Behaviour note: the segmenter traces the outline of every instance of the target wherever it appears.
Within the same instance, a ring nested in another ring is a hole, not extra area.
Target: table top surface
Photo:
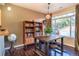
[[[48,36],[42,35],[44,36],[39,36],[35,37],[36,39],[47,42],[48,41],[50,41],[60,39],[64,37],[65,36],[59,35],[52,35]]]
[[[4,36],[9,34],[8,30],[4,30],[6,31],[0,31],[0,36]]]

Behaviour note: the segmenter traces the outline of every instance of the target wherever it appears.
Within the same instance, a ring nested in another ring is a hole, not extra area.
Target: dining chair
[[[14,45],[16,41],[16,35],[15,34],[11,34],[8,36],[8,40],[10,41],[10,50],[9,51],[11,55],[14,53],[15,49],[14,50]]]
[[[54,51],[54,56],[56,56],[56,52],[57,53],[61,55],[61,44],[56,41],[54,41],[50,43],[50,46],[49,44],[50,49]]]

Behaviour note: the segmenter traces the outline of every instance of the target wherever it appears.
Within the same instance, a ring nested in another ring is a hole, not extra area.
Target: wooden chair
[[[55,55],[56,57],[56,53],[57,53],[61,54],[61,47],[60,43],[59,43],[55,41],[53,42],[48,46],[55,52],[54,56]]]

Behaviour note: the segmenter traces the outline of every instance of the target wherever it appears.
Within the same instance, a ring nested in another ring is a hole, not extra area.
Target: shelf
[[[24,21],[25,23],[29,23],[33,24],[35,22],[33,21]]]
[[[27,33],[35,33],[33,32],[24,32]]]
[[[34,27],[39,27],[40,28],[42,26],[36,26]]]
[[[27,42],[28,44],[34,43],[30,39],[27,39],[27,38],[33,37],[34,38],[35,36],[37,36],[37,35],[39,36],[42,31],[42,23],[39,22],[34,22],[34,21],[25,21],[23,22],[23,41],[25,45]],[[27,39],[27,41],[24,40]],[[28,43],[29,41],[30,43]],[[38,34],[39,34],[39,35]]]
[[[33,29],[35,27],[24,27],[27,28],[32,28]]]
[[[41,24],[43,23],[37,22],[34,23],[37,24]]]
[[[27,27],[35,27],[33,26],[24,26]]]
[[[26,26],[24,27],[31,28],[35,28],[32,26]]]
[[[37,32],[42,32],[40,31],[34,31]]]
[[[32,36],[30,37],[26,37],[27,39],[30,38],[35,38]],[[26,40],[26,39],[25,38],[25,40]]]

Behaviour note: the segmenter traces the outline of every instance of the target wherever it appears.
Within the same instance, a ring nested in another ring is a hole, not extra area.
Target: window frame
[[[55,26],[57,21],[55,21],[59,19],[67,18],[67,17],[70,18],[70,33],[69,36],[70,38],[75,38],[75,34],[74,34],[74,37],[71,36],[72,33],[71,31],[72,31],[72,25],[71,25],[71,17],[75,17],[75,13],[73,12],[73,14],[69,16],[64,16],[64,17],[62,17],[63,15],[61,15],[61,17],[58,16],[58,18],[52,18],[52,23],[54,19],[54,22],[55,22]],[[51,23],[51,25],[54,25]],[[68,12],[67,14],[69,14]],[[65,36],[68,37],[68,36]],[[55,17],[53,16],[53,17]],[[64,14],[65,15],[65,14]],[[57,17],[57,16],[56,16]],[[76,20],[75,20],[76,21]],[[53,27],[53,26],[52,26]]]

